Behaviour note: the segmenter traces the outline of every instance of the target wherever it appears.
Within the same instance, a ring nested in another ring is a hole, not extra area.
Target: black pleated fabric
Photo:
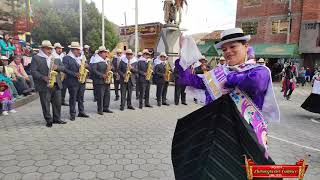
[[[310,112],[316,113],[320,113],[320,95],[312,93],[310,95],[304,102],[304,103],[300,106],[304,109]]]
[[[264,148],[259,144],[254,132],[250,126],[240,115],[234,103],[229,96],[223,96],[214,102],[178,120],[172,144],[172,159],[174,170],[176,180],[247,180],[245,170],[242,166],[244,163],[244,155],[250,157],[258,164],[274,164],[271,158],[267,159],[264,156]]]

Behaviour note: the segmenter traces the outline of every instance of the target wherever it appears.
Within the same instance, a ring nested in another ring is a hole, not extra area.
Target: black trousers
[[[120,81],[119,80],[115,80],[114,82],[115,94],[116,97],[119,97],[119,93]]]
[[[150,105],[149,99],[150,89],[150,82],[138,82],[137,85],[139,87],[138,92],[139,90],[139,106],[143,106],[143,100],[145,97],[145,105]]]
[[[125,104],[126,99],[127,101],[127,106],[132,106],[131,100],[132,98],[132,92],[133,84],[130,82],[126,83],[121,83],[121,103],[120,107],[124,108]]]
[[[105,110],[109,109],[110,99],[110,84],[95,84],[95,88],[97,101],[97,111],[99,112],[103,112]]]
[[[65,99],[66,94],[67,90],[67,86],[66,88],[63,84],[63,88],[61,90],[62,103],[66,102]]]
[[[97,101],[97,96],[98,98],[97,93],[97,89],[96,91],[97,87],[96,89],[96,84],[93,83],[93,92],[94,100]]]
[[[135,86],[136,94],[136,98],[138,98],[139,100],[140,92],[140,83],[139,85],[137,78],[136,81],[136,88]]]
[[[77,86],[68,87],[68,89],[70,96],[69,100],[70,114],[71,117],[75,117],[76,113],[76,108],[75,110],[76,104],[76,102],[78,102],[78,106],[79,114],[84,113],[84,98],[85,88],[85,84],[80,84]]]
[[[181,97],[181,101],[182,103],[186,103],[186,96],[185,89],[186,91],[186,86],[184,86],[176,84],[175,86],[175,90],[174,99],[176,105],[180,104],[179,103],[180,95]]]
[[[159,83],[157,84],[157,88],[156,92],[157,100],[158,103],[162,101],[162,103],[166,103],[166,99],[167,91],[169,83],[167,82],[163,83]]]
[[[48,123],[61,120],[61,90],[55,84],[54,88],[46,90],[47,91],[40,91],[39,93],[41,106],[42,108],[43,115],[47,123]],[[50,102],[52,106],[53,116],[53,117],[51,116],[50,109]]]

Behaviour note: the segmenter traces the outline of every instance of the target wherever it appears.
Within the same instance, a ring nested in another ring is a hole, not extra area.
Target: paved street
[[[39,100],[30,103],[18,109],[18,113],[7,117],[0,116],[0,179],[21,179],[25,180],[48,179],[100,179],[115,180],[119,179],[134,180],[174,180],[170,156],[171,148],[171,142],[177,119],[201,107],[193,103],[190,97],[188,106],[173,106],[173,87],[169,88],[168,98],[171,105],[166,107],[147,109],[126,110],[120,113],[119,106],[119,101],[114,103],[112,95],[112,109],[115,113],[102,116],[96,114],[96,105],[92,100],[92,91],[86,91],[85,107],[91,118],[83,119],[78,118],[73,122],[69,122],[65,125],[56,125],[52,128],[46,128],[41,112]],[[284,100],[280,93],[280,89],[276,83],[275,89],[281,110],[281,124],[270,124],[270,131],[269,144],[272,158],[278,163],[294,164],[296,160],[304,157],[305,153],[310,154],[310,166],[304,180],[320,180],[320,122],[310,119],[320,117],[319,115],[307,112],[299,107],[309,94],[311,87],[298,88],[294,93],[291,101]],[[63,118],[68,119],[68,107],[63,107]],[[152,104],[155,105],[155,87],[152,87]],[[136,108],[138,101],[133,101]]]

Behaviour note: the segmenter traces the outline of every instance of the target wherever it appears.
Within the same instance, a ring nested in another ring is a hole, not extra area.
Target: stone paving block
[[[42,174],[44,175],[40,178],[43,180],[57,180],[60,176],[60,174],[56,172],[48,172],[50,173]]]
[[[99,172],[103,171],[107,169],[107,167],[108,166],[99,164],[97,165],[91,166],[91,170],[95,172]]]
[[[121,179],[129,178],[131,176],[131,172],[130,171],[122,170],[123,171],[118,171],[115,173],[115,177]]]
[[[69,162],[68,160],[62,160],[64,159],[60,160],[57,160],[53,161],[52,165],[57,166],[67,165]]]
[[[75,167],[74,167],[73,171],[80,173],[83,172],[89,171],[90,167],[91,166],[85,165],[80,165]]]
[[[35,162],[34,160],[24,160],[26,161],[22,161],[18,163],[18,166],[22,167],[29,166],[33,165]]]
[[[85,164],[85,160],[75,159],[70,161],[69,160],[69,165],[76,166],[80,165],[84,165]]]
[[[137,170],[132,172],[132,176],[140,179],[145,177],[148,176],[148,172],[146,171],[141,170]]]
[[[82,179],[88,180],[91,179],[96,178],[96,172],[90,171],[86,171],[88,172],[84,172],[80,173],[79,177]]]
[[[110,179],[114,177],[114,172],[112,171],[101,171],[103,172],[98,172],[97,175],[98,178],[103,179]]]
[[[33,173],[31,173],[23,175],[22,180],[40,180],[42,175],[41,173],[35,172]]]
[[[23,174],[35,172],[39,169],[38,168],[37,166],[27,166],[22,168],[21,168],[19,172],[23,173]]]
[[[139,169],[139,165],[133,164],[127,164],[129,165],[125,165],[124,168],[126,170],[130,171],[134,171]]]
[[[47,166],[43,166],[39,168],[38,172],[45,173],[53,172],[56,168],[56,166],[48,165]]]
[[[101,160],[101,164],[108,165],[116,164],[116,160],[115,159],[111,159],[108,158]]]
[[[107,168],[107,170],[114,171],[119,171],[123,170],[123,165],[115,164],[111,165],[110,164]]]
[[[38,167],[50,165],[52,162],[51,160],[39,160],[41,161],[37,161],[35,164],[35,166],[39,166]]]
[[[17,166],[7,166],[9,167],[4,167],[6,168],[2,169],[2,173],[6,174],[18,172],[21,168]]]
[[[79,173],[75,172],[68,172],[61,174],[60,179],[64,180],[68,180],[77,179],[75,178],[79,177]]]
[[[62,173],[66,173],[72,171],[74,167],[69,165],[62,165],[64,166],[60,166],[56,168],[56,172]]]
[[[0,179],[7,180],[17,180],[22,178],[22,177],[21,173],[14,173],[10,174],[7,174],[1,177],[0,175]]]

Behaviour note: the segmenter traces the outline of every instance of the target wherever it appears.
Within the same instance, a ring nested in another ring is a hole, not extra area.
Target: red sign
[[[307,162],[306,164],[306,159],[297,161],[295,165],[256,165],[251,159],[247,159],[247,157],[245,157],[245,163],[246,163],[245,167],[247,175],[248,180],[252,180],[254,178],[297,178],[301,180],[302,180],[306,171],[308,167]]]

